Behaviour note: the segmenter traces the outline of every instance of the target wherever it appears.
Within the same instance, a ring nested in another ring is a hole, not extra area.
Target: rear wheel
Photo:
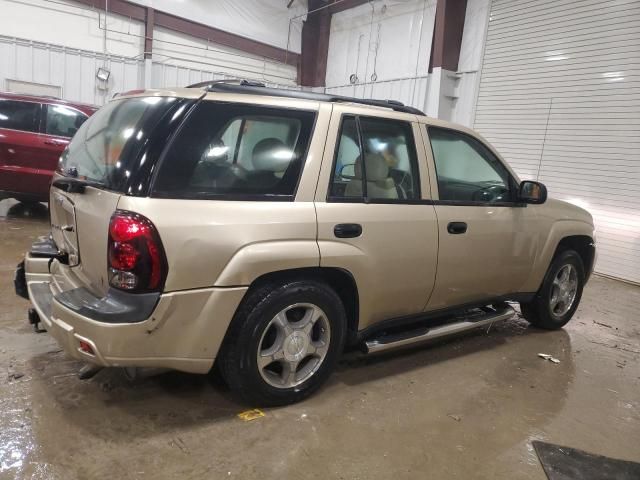
[[[573,250],[565,250],[556,256],[550,266],[540,289],[532,301],[520,304],[523,316],[534,326],[545,329],[557,329],[562,327],[571,319],[579,304],[584,286],[584,265],[579,254]]]
[[[252,405],[273,406],[289,404],[302,400],[318,389],[330,375],[344,346],[346,329],[346,316],[340,299],[334,291],[322,282],[297,280],[284,283],[271,283],[250,292],[237,312],[224,343],[221,353],[220,364],[223,375],[232,390]]]

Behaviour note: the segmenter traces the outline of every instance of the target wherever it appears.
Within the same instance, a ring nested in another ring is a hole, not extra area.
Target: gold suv
[[[83,124],[63,154],[50,191],[51,234],[35,243],[16,273],[16,291],[32,300],[31,322],[44,327],[72,357],[99,366],[167,368],[207,374],[216,363],[232,390],[252,404],[277,405],[300,401],[318,388],[329,376],[345,346],[358,346],[369,354],[456,333],[513,316],[507,301],[519,302],[525,318],[535,326],[550,329],[561,328],[574,314],[595,259],[593,217],[582,209],[560,201],[548,200],[544,184],[520,180],[496,151],[474,131],[431,118],[398,102],[369,100],[267,88],[259,84],[214,82],[182,89],[136,91],[116,97]]]

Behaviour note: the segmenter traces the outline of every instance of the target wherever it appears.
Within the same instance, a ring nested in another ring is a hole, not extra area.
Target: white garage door
[[[522,178],[538,179],[547,185],[551,196],[583,206],[593,214],[596,222],[598,249],[597,272],[640,283],[640,0],[493,0],[487,37],[474,125],[506,158]]]

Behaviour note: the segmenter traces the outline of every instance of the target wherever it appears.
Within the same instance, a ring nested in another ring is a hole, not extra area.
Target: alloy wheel
[[[328,352],[330,340],[330,325],[327,317],[323,310],[316,305],[309,303],[298,303],[286,307],[273,317],[265,329],[258,344],[257,365],[261,376],[268,384],[276,388],[283,389],[295,387],[301,384],[318,371]]]

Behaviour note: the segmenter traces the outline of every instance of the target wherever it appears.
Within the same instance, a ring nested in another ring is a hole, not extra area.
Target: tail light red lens
[[[108,258],[109,270],[109,282],[112,287],[127,291],[140,292],[158,291],[162,288],[167,272],[166,260],[161,242],[158,233],[151,221],[141,215],[130,212],[118,210],[112,215],[109,227]]]

